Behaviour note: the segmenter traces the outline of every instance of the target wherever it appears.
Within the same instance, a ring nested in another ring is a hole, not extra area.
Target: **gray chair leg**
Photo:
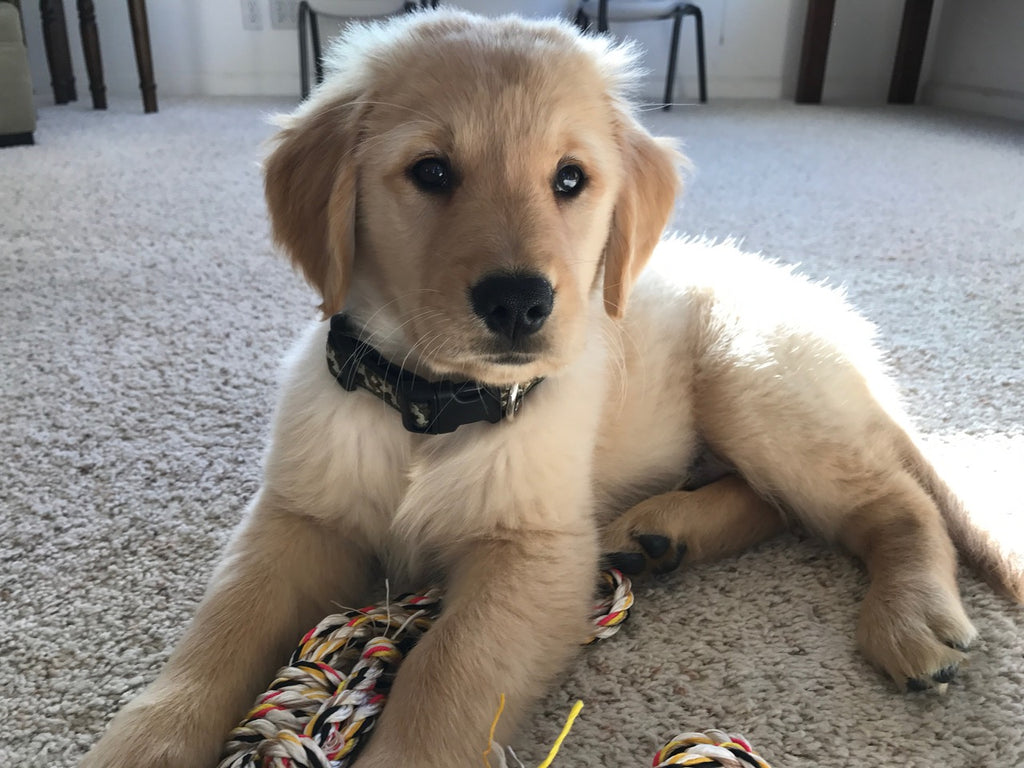
[[[317,13],[312,8],[307,0],[302,0],[298,7],[298,27],[300,70],[300,87],[301,97],[304,101],[310,94],[312,87],[319,84],[323,81],[323,65]],[[310,82],[309,51],[309,45],[312,49],[313,67],[313,83]]]
[[[682,8],[677,8],[673,13],[673,23],[672,38],[670,46],[668,68],[666,82],[666,87],[663,105],[663,110],[668,111],[671,107],[678,55],[678,50],[681,27],[683,16],[683,12]]]
[[[608,18],[608,0],[598,0],[598,16],[597,14],[598,30],[599,33],[606,33],[609,31]]]
[[[302,1],[298,7],[298,35],[300,66],[300,92],[302,100],[308,98],[310,91],[310,75],[309,71],[307,30],[309,23],[310,8],[308,2]]]
[[[688,3],[681,3],[674,8],[671,14],[673,21],[672,39],[670,44],[669,59],[664,100],[662,109],[667,111],[671,108],[677,65],[679,43],[682,23],[685,16],[693,16],[695,21],[695,29],[699,86],[699,98],[701,103],[707,103],[707,85],[703,14],[698,6]],[[608,31],[607,14],[607,0],[598,0],[597,31],[603,33]],[[577,10],[575,20],[577,25],[583,29],[588,29],[590,20],[580,6]]]
[[[703,16],[700,8],[694,5],[688,4],[683,9],[683,15],[693,15],[696,27],[695,33],[696,37],[699,88],[700,103],[707,103],[706,65],[705,52],[703,20]]]
[[[585,33],[590,30],[591,22],[589,16],[586,14],[581,6],[577,10],[574,18],[574,22],[576,26],[581,32]]]
[[[317,86],[322,83],[324,79],[324,65],[319,28],[319,21],[317,12],[311,10],[310,17],[310,27],[314,66],[315,82]]]

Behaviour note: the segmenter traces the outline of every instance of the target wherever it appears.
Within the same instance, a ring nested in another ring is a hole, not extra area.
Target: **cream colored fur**
[[[334,50],[331,78],[283,124],[266,167],[267,196],[275,237],[322,296],[325,315],[346,310],[384,354],[427,377],[473,378],[500,385],[544,375],[514,422],[466,425],[451,435],[419,436],[403,431],[398,415],[368,393],[342,391],[324,364],[326,321],[312,326],[288,360],[261,489],[235,536],[184,639],[155,683],[120,714],[83,764],[87,768],[204,768],[215,764],[222,740],[304,630],[336,604],[358,604],[383,575],[413,586],[440,576],[449,589],[444,616],[406,660],[389,703],[357,768],[460,768],[479,765],[500,693],[509,700],[496,739],[512,740],[516,722],[583,639],[600,550],[640,552],[637,534],[665,535],[684,562],[727,555],[779,530],[784,517],[852,550],[865,561],[872,579],[858,631],[863,650],[898,683],[943,684],[975,635],[956,594],[954,550],[943,519],[950,521],[969,557],[985,564],[993,581],[1020,597],[1022,580],[995,555],[914,447],[872,339],[873,329],[835,293],[727,244],[671,239],[657,245],[676,195],[678,154],[640,127],[622,96],[633,75],[630,52],[553,22],[491,20],[449,12],[419,15],[350,32]],[[483,354],[488,331],[469,305],[466,292],[485,274],[511,267],[539,271],[555,285],[555,309],[540,332],[543,348],[514,366]],[[426,154],[449,157],[460,181],[451,195],[427,194],[409,182],[408,167]],[[706,445],[737,472],[695,491],[680,491]],[[588,184],[575,199],[555,199],[550,179],[566,157],[584,168]]]

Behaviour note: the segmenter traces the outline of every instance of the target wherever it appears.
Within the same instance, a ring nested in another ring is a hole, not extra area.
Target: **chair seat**
[[[676,0],[611,0],[608,4],[608,20],[620,22],[638,21],[667,18],[687,3]],[[596,17],[598,4],[595,0],[582,0],[581,6]]]

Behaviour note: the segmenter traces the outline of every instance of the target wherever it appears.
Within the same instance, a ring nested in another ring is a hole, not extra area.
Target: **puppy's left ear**
[[[657,244],[673,210],[675,199],[680,186],[679,166],[685,161],[671,140],[653,137],[632,118],[628,118],[620,140],[623,158],[624,178],[615,207],[605,255],[604,280],[604,304],[606,312],[613,318],[621,318],[624,314],[629,293]]]

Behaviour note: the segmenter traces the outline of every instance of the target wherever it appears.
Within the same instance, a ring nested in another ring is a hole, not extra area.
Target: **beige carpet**
[[[159,115],[142,116],[135,100],[115,101],[107,114],[76,106],[41,108],[36,147],[0,150],[0,765],[55,768],[74,765],[114,711],[151,680],[183,629],[228,532],[257,483],[279,355],[314,312],[314,297],[268,247],[257,161],[268,130],[261,117],[286,103],[163,99]],[[697,170],[675,225],[687,232],[746,238],[746,244],[847,287],[854,302],[878,323],[914,413],[942,457],[1006,536],[1019,536],[1024,520],[1018,481],[1024,469],[1024,126],[917,109],[859,109],[715,104],[648,115],[656,130],[685,137]],[[645,766],[658,746],[679,731],[721,727],[745,733],[775,766],[1024,766],[1024,611],[992,595],[973,575],[963,574],[961,588],[982,637],[949,695],[900,695],[856,653],[851,634],[865,578],[855,562],[798,535],[787,535],[737,559],[688,570],[638,589],[635,614],[618,638],[584,652],[514,745],[527,766],[540,762],[576,697],[587,703],[555,766]]]

